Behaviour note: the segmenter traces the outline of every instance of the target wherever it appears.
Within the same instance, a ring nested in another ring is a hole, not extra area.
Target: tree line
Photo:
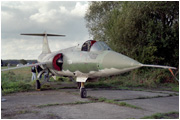
[[[179,65],[179,1],[139,1],[141,2],[135,1],[94,1],[89,3],[89,8],[85,15],[86,25],[89,31],[90,35],[92,35],[94,39],[100,41],[104,41],[114,50],[121,53],[126,55],[142,63],[150,64],[154,64],[167,65],[178,67]]]
[[[32,64],[33,63],[37,63],[37,60],[27,60],[23,59],[17,60],[13,59],[9,60],[2,60],[1,58],[1,66],[7,66],[9,64],[13,66],[17,65],[18,64],[23,64],[24,65],[28,63]]]

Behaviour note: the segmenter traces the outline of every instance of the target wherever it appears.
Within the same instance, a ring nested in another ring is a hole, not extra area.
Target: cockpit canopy
[[[105,43],[101,41],[89,40],[85,42],[82,46],[81,51],[98,51],[111,50],[111,48]]]

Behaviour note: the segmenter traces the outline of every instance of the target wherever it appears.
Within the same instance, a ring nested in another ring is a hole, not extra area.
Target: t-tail
[[[43,37],[43,41],[42,52],[44,54],[51,53],[51,51],[49,47],[47,36],[59,36],[63,37],[66,35],[53,34],[49,34],[45,32],[46,33],[39,33],[41,34],[35,33],[36,34],[31,34],[27,33],[29,34],[23,33],[21,35],[37,36],[42,36]]]

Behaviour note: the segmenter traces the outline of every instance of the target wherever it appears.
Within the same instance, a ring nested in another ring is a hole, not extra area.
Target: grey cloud
[[[52,47],[54,43],[55,44],[59,44],[63,42],[63,45],[66,47],[82,42],[90,38],[89,37],[88,32],[86,28],[85,23],[83,16],[77,15],[78,11],[72,12],[77,4],[77,2],[76,1],[72,2],[59,1],[53,2],[45,2],[41,1],[37,2],[12,2],[7,2],[5,1],[1,2],[1,41],[2,39],[1,46],[1,55],[2,59],[8,59],[10,58],[15,59],[12,57],[19,59],[19,55],[20,56],[28,59],[32,59],[30,58],[34,56],[30,54],[27,58],[26,54],[34,53],[36,57],[39,53],[32,52],[29,46],[33,48],[37,43],[40,47],[42,42],[42,38],[40,37],[34,37],[20,36],[20,33],[41,33],[45,31],[52,33],[64,34],[67,36],[64,38],[48,38],[50,41],[50,47]],[[17,51],[15,48],[14,54],[8,53],[7,47],[17,47]],[[81,8],[87,7],[88,2],[79,2],[79,5],[83,7]],[[13,40],[18,42],[18,45],[19,46],[12,46]],[[52,49],[56,50],[65,47],[59,46],[61,47],[57,46]],[[19,42],[17,41],[22,39],[27,41],[25,42]],[[41,17],[48,20],[37,21],[42,18],[39,17]],[[63,6],[67,11],[62,11]],[[22,49],[24,49],[24,53],[20,53]],[[5,50],[7,55],[3,53]],[[47,15],[48,17],[45,16]],[[36,58],[31,58],[34,59]]]

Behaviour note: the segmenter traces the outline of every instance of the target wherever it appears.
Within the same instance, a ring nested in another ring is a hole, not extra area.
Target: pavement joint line
[[[159,98],[166,97],[179,96],[177,95],[173,95],[169,94],[168,96],[163,96],[161,95],[149,97],[148,96],[144,97],[140,97],[129,99],[113,99],[116,101],[120,101],[131,100],[144,99],[148,99]]]
[[[132,108],[137,109],[142,109],[143,111],[143,108],[133,105],[129,104],[125,102],[122,102],[116,101],[112,99],[101,98],[100,96],[100,98],[88,96],[88,99],[92,100],[90,101],[95,101],[95,103],[98,102],[100,102],[112,104],[119,106]]]
[[[86,104],[93,103],[101,102],[113,104],[120,106],[128,107],[136,109],[142,109],[142,108],[129,104],[128,104],[124,102],[120,102],[119,104],[119,102],[112,99],[108,99],[104,98],[106,100],[101,101],[100,99],[102,98],[93,97],[90,96],[86,97],[90,100],[88,101],[83,102],[79,101],[68,103],[60,103],[62,104],[57,103],[53,103],[45,104],[35,106],[33,107],[40,108],[49,107],[53,106],[57,106],[72,105]]]
[[[139,119],[179,119],[179,115],[178,116],[177,118],[173,118],[167,117],[169,113],[170,114],[180,114],[179,113],[179,111],[171,111],[173,112],[163,113],[156,113],[149,116],[145,116]]]
[[[95,101],[84,101],[86,102],[79,101],[75,101],[77,102],[65,103],[54,103],[44,104],[35,106],[33,107],[40,108],[48,107],[55,106],[59,106],[72,105],[86,104],[91,103],[95,103]]]
[[[102,102],[106,103],[110,103],[111,102],[101,101],[98,100],[102,98],[100,97],[94,97],[88,96],[88,98],[90,101],[83,102],[79,101],[74,102],[70,103],[64,103],[58,104],[60,103],[54,103],[46,104],[35,106],[33,106],[37,108],[41,108],[53,106],[59,105],[57,106],[71,105],[85,104],[92,103]],[[108,99],[104,98],[104,99],[109,100],[115,101],[115,102],[127,100],[143,99],[150,99],[154,98],[167,97],[173,97],[170,95],[168,96],[160,96],[148,97],[142,98],[144,97],[140,98],[142,97],[138,98],[128,99]],[[119,105],[115,103],[113,103],[116,105]]]
[[[19,110],[11,111],[11,113],[2,114],[4,115],[2,116],[7,116],[11,118],[12,117],[17,116],[15,115],[26,114],[38,114],[39,112],[39,111],[27,109],[28,108]]]
[[[167,91],[162,92],[164,91],[149,91],[147,90],[146,92],[158,93],[167,94],[174,94],[178,95],[180,93],[172,91],[172,93],[168,93]]]
[[[136,90],[130,89],[105,89],[107,88],[103,89],[95,89],[91,88],[93,89],[89,89],[89,91],[93,91],[102,90],[119,90],[132,91],[140,91],[147,92],[156,93],[169,94],[167,95],[171,94],[175,96],[178,96],[180,94],[177,92],[172,91],[172,93],[168,93],[167,91],[162,92],[164,91],[160,91],[146,90],[138,90],[134,89]],[[78,91],[62,91],[60,92],[65,92],[70,94],[79,95],[79,93],[75,93]]]
[[[131,89],[133,88],[125,89],[120,89],[116,88],[118,89],[114,88],[103,88],[105,89],[101,88],[93,88],[90,90],[94,91],[101,90],[119,90],[132,91],[139,91],[148,92],[157,93],[170,94],[166,91],[161,90],[163,91],[160,91],[149,90],[141,89]],[[171,91],[169,92],[174,92],[171,94],[179,94],[179,92]]]
[[[147,92],[158,93],[162,93],[167,95],[168,96],[159,95],[150,97],[148,96],[144,97],[140,97],[129,99],[111,99],[109,100],[120,101],[131,100],[144,99],[151,99],[155,98],[168,97],[177,96],[180,94],[174,93],[166,93],[162,92],[150,91],[144,91]],[[78,93],[70,91],[66,91],[66,93],[76,95],[76,96],[79,95]],[[89,89],[93,91],[95,90],[93,89]],[[89,96],[86,98],[90,97],[92,97],[94,96]],[[102,98],[100,97],[94,97],[96,98]],[[99,90],[100,90],[100,89],[99,88]],[[105,90],[106,90],[106,89],[105,88]],[[127,91],[128,91],[128,90],[127,89]]]

